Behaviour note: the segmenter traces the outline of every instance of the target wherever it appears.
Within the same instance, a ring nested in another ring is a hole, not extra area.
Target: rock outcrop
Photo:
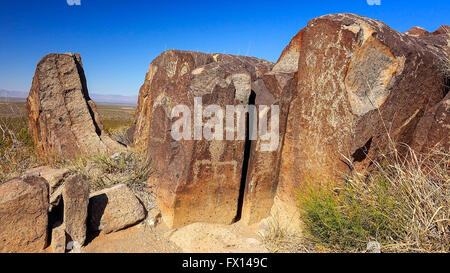
[[[401,143],[431,146],[448,134],[447,104],[445,100],[438,105],[448,91],[448,33],[445,25],[432,34],[416,27],[405,34],[395,31],[381,22],[351,14],[333,14],[314,19],[292,39],[275,64],[247,57],[168,50],[152,62],[140,92],[136,119],[135,146],[147,153],[156,171],[150,180],[158,189],[158,203],[165,221],[172,228],[195,222],[227,224],[237,220],[250,224],[255,223],[268,216],[271,206],[273,214],[296,213],[295,191],[310,178],[336,182],[343,173],[355,170],[365,171],[372,161],[389,151],[395,143]],[[262,140],[224,141],[198,139],[189,131],[194,140],[174,140],[171,135],[173,121],[171,111],[176,105],[184,104],[195,114],[194,97],[201,97],[204,105],[216,104],[223,108],[227,105],[253,104],[257,106],[276,105],[280,107],[279,120],[279,144],[275,150],[268,152],[261,149]],[[288,223],[297,215],[283,215]]]
[[[97,231],[101,231],[106,234],[120,230],[133,225],[144,219],[146,215],[145,211],[142,205],[131,190],[124,184],[119,184],[119,185],[100,191],[91,194],[89,205],[89,225],[92,230]]]
[[[276,90],[269,89],[265,79],[261,77],[272,69],[272,63],[254,58],[221,54],[210,54],[170,50],[163,53],[152,62],[140,92],[136,117],[135,146],[147,153],[156,172],[150,179],[157,185],[158,196],[157,200],[166,224],[171,227],[177,227],[196,222],[207,222],[229,224],[240,217],[247,166],[259,151],[259,144],[253,146],[243,138],[236,140],[237,134],[232,136],[232,141],[225,141],[227,129],[224,129],[223,141],[215,139],[210,141],[202,137],[198,138],[191,132],[193,139],[176,141],[171,136],[172,121],[171,112],[176,105],[186,105],[192,113],[192,118],[197,118],[194,105],[195,98],[200,98],[205,108],[211,105],[218,105],[225,114],[226,106],[252,105],[267,105],[280,104],[283,88],[289,81],[282,80],[279,84],[275,76],[271,77]],[[261,166],[261,179],[276,179],[276,168],[264,169],[274,163],[267,163],[260,157],[261,163],[253,163]],[[192,125],[192,131],[203,130]],[[280,116],[288,114],[280,110]]]
[[[423,28],[421,27],[414,27],[410,29],[405,33],[408,35],[412,36],[419,37],[431,34]]]
[[[30,130],[34,140],[36,148],[40,156],[44,158],[66,159],[84,155],[89,155],[101,153],[109,153],[122,149],[120,145],[105,134],[94,103],[89,96],[80,54],[66,54],[50,54],[46,56],[38,63],[27,101],[27,113]]]
[[[290,105],[283,150],[281,168],[277,193],[278,207],[291,207],[295,211],[295,194],[297,189],[308,180],[337,181],[342,174],[354,170],[363,170],[382,154],[387,152],[393,143],[412,143],[416,126],[424,114],[440,101],[448,90],[445,86],[447,78],[444,72],[445,58],[448,51],[448,35],[424,35],[417,37],[400,33],[378,21],[351,14],[334,14],[324,16],[311,20],[306,28],[301,31],[301,41],[296,40],[300,45],[298,64],[297,81],[292,92],[293,99]]]
[[[16,178],[6,182],[0,186],[0,252],[14,252],[18,253],[31,252],[37,252],[42,250],[46,247],[47,243],[48,209],[48,189],[47,182],[43,178],[32,176],[21,178]]]

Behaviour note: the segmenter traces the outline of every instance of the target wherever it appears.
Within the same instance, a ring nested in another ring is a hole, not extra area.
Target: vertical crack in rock
[[[239,192],[239,196],[238,200],[236,218],[235,216],[234,223],[240,220],[242,215],[242,211],[247,180],[249,163],[251,150],[252,142],[250,138],[250,125],[251,127],[249,112],[246,115],[246,136],[244,150],[244,156],[241,177]],[[256,97],[256,93],[253,91],[251,91],[249,99],[248,105],[255,105]]]
[[[448,76],[445,81],[445,86],[443,92],[443,97],[446,97],[450,89],[450,76]]]

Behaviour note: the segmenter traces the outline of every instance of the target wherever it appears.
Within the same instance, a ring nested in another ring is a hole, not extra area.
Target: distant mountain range
[[[138,97],[136,96],[111,95],[102,94],[98,94],[92,93],[94,94],[90,94],[91,99],[95,101],[94,102],[102,104],[117,104],[132,105],[136,105],[137,103]],[[10,90],[0,89],[0,99],[10,98],[11,99],[26,99],[28,95],[28,92],[18,91],[14,91]]]

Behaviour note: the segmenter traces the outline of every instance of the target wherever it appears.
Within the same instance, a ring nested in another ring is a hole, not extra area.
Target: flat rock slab
[[[17,253],[30,252],[37,252],[42,250],[46,247],[47,239],[48,213],[48,189],[47,182],[41,177],[30,176],[23,178],[16,178],[6,182],[0,186],[0,252],[13,252]]]
[[[121,184],[111,188],[96,192],[91,195],[89,206],[89,225],[94,230],[102,231],[104,233],[109,233],[117,231],[133,225],[144,219],[146,215],[146,213],[142,205],[131,190],[124,184]]]
[[[28,170],[24,175],[36,175],[44,178],[47,182],[49,186],[49,196],[50,194],[49,201],[52,206],[57,206],[61,198],[62,192],[62,187],[64,180],[70,175],[70,170],[65,168],[60,169],[56,169],[49,166],[41,166]]]

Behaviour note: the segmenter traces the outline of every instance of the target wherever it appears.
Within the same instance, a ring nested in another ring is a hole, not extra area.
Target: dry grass
[[[154,195],[152,191],[147,188],[147,181],[150,175],[152,169],[147,160],[138,152],[129,151],[127,152],[120,152],[111,156],[105,155],[99,155],[89,158],[80,158],[66,163],[62,166],[70,169],[74,173],[78,173],[87,177],[91,183],[91,191],[96,191],[111,187],[118,184],[126,184],[140,199],[148,209],[154,208]]]
[[[25,100],[13,100],[6,98],[0,100],[0,183],[10,178],[22,175],[26,170],[49,162],[39,162],[35,150],[33,140],[29,131],[26,117],[25,104]],[[135,108],[130,106],[110,105],[98,105],[97,109],[103,121],[105,130],[115,139],[125,144],[132,144],[126,138],[126,131],[132,122]],[[63,162],[52,162],[53,165],[63,165]],[[72,164],[67,162],[64,164]]]
[[[379,162],[374,162],[377,170],[367,175],[355,174],[347,178],[341,187],[331,187],[335,184],[324,181],[314,181],[299,191],[299,208],[304,228],[310,239],[319,244],[335,251],[356,252],[364,251],[368,241],[377,241],[382,244],[382,251],[387,252],[450,252],[449,240],[450,230],[449,158],[449,153],[437,152],[430,154],[419,154],[410,149],[406,155],[400,156],[396,153],[386,156]]]
[[[390,244],[384,246],[384,250],[393,251],[434,252],[450,252],[450,246],[450,190],[449,186],[450,156],[448,152],[437,151],[427,154],[419,154],[407,147],[409,152],[404,156],[395,155],[392,159],[385,157],[381,164],[375,163],[379,171],[378,175],[385,179],[388,187],[388,193],[392,194],[391,198],[397,201],[399,206],[399,214],[392,220],[402,222],[405,233],[399,234],[397,240],[392,239]],[[355,179],[352,184],[361,186],[361,192],[371,192],[370,184],[364,184]]]
[[[271,253],[304,253],[317,252],[317,249],[309,242],[299,235],[291,232],[285,227],[281,226],[278,220],[278,217],[271,215],[271,217],[265,219],[265,229],[259,232],[258,234],[262,242],[267,250]]]
[[[19,175],[28,169],[36,166],[38,162],[35,152],[33,140],[29,132],[27,123],[22,110],[18,107],[16,102],[10,103],[0,102],[0,113],[4,114],[0,116],[0,183]]]

